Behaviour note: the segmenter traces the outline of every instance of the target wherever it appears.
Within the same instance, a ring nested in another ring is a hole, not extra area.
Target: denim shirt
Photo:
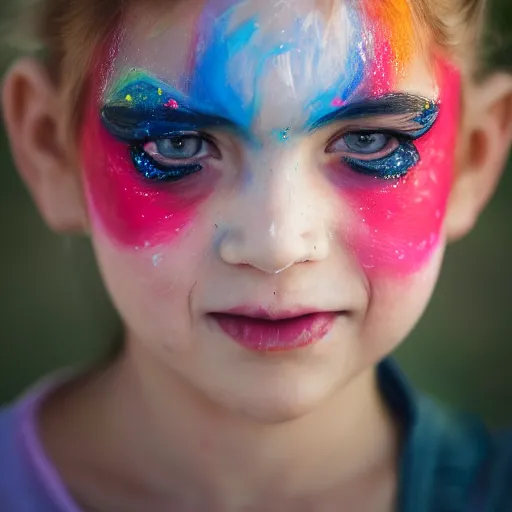
[[[405,435],[400,467],[397,512],[512,512],[512,433],[506,432],[492,435],[478,419],[449,412],[425,396],[413,390],[393,361],[385,360],[378,366],[378,380],[381,391],[392,411],[402,423]],[[51,380],[37,386],[17,402],[0,411],[0,512],[81,512],[65,487],[56,469],[46,455],[38,435],[37,420],[40,405],[57,384]]]
[[[400,467],[398,498],[398,512],[512,512],[512,432],[491,433],[478,418],[445,409],[426,396],[415,391],[409,384],[402,373],[393,361],[387,360],[380,364],[378,370],[379,386],[389,406],[402,423],[405,435]]]

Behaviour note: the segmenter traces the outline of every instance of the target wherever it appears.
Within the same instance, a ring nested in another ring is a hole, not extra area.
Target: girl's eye
[[[368,154],[372,154],[380,152],[388,146],[391,139],[391,136],[381,133],[349,133],[344,138],[345,143],[349,150],[355,153]]]
[[[206,140],[196,135],[183,135],[162,139],[148,143],[144,146],[144,150],[153,158],[157,161],[165,165],[167,163],[172,164],[176,162],[182,163],[185,160],[202,158],[208,153],[208,144]]]
[[[214,154],[214,146],[202,136],[194,134],[181,134],[170,137],[133,145],[130,149],[132,160],[138,172],[146,179],[150,181],[178,181],[186,176],[199,172],[204,168],[200,161]]]
[[[385,133],[375,132],[376,133],[364,132],[350,132],[339,138],[328,146],[327,153],[344,153],[353,157],[357,157],[366,159],[371,158],[381,158],[397,149],[399,143],[396,137]]]
[[[393,135],[389,133],[360,131],[361,132],[349,132],[330,143],[326,149],[327,153],[342,154],[342,161],[357,172],[377,177],[383,179],[396,179],[405,175],[417,164],[420,158],[417,149],[411,140],[401,135]]]

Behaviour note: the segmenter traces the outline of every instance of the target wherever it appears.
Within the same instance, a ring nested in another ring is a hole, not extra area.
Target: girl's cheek
[[[210,195],[218,178],[218,172],[207,165],[199,172],[174,183],[156,183],[145,180],[136,170],[129,154],[129,146],[114,139],[102,125],[96,103],[92,101],[85,116],[81,141],[82,157],[85,185],[90,216],[96,226],[107,231],[108,235],[122,245],[133,248],[150,247],[172,242],[194,222],[200,206]]]
[[[386,181],[372,177],[360,175],[340,164],[331,170],[338,175],[337,182],[343,203],[348,205],[355,213],[355,221],[358,225],[342,230],[341,236],[355,252],[362,266],[370,273],[393,275],[408,275],[422,268],[440,244],[442,227],[453,178],[457,126],[459,121],[460,81],[458,72],[442,65],[441,91],[439,116],[432,130],[415,143],[421,158],[420,162],[401,179]]]

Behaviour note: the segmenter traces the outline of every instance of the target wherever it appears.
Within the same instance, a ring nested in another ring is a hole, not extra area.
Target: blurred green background
[[[79,362],[92,362],[106,352],[120,326],[103,289],[89,244],[85,238],[57,236],[49,232],[38,215],[13,167],[5,135],[0,125],[0,157],[3,179],[0,189],[0,285],[0,403],[11,399],[41,376],[59,367]],[[414,383],[448,403],[481,414],[492,424],[512,423],[512,166],[508,167],[496,197],[481,219],[476,229],[468,238],[449,248],[441,278],[430,307],[415,331],[397,353],[398,358]],[[494,4],[494,25],[491,33],[493,44],[499,44],[498,60],[501,64],[510,65],[510,47],[505,44],[512,26],[512,2],[505,0]],[[0,21],[7,20],[8,2],[1,0]],[[12,55],[4,48],[0,57],[1,63],[6,63]]]

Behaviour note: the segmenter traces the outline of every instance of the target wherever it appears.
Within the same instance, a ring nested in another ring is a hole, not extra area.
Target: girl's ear
[[[495,73],[482,82],[471,86],[465,99],[464,111],[465,115],[459,138],[458,159],[458,167],[449,203],[445,226],[448,240],[456,240],[466,235],[475,224],[481,212],[492,196],[498,184],[503,171],[506,166],[512,140],[512,75],[504,73]]]
[[[56,231],[82,231],[86,228],[87,220],[85,205],[80,183],[80,176],[75,143],[69,136],[69,127],[64,126],[68,117],[62,115],[62,100],[57,87],[50,78],[45,68],[35,60],[24,59],[17,62],[8,72],[4,81],[2,99],[4,118],[14,159],[20,173],[47,224]]]

